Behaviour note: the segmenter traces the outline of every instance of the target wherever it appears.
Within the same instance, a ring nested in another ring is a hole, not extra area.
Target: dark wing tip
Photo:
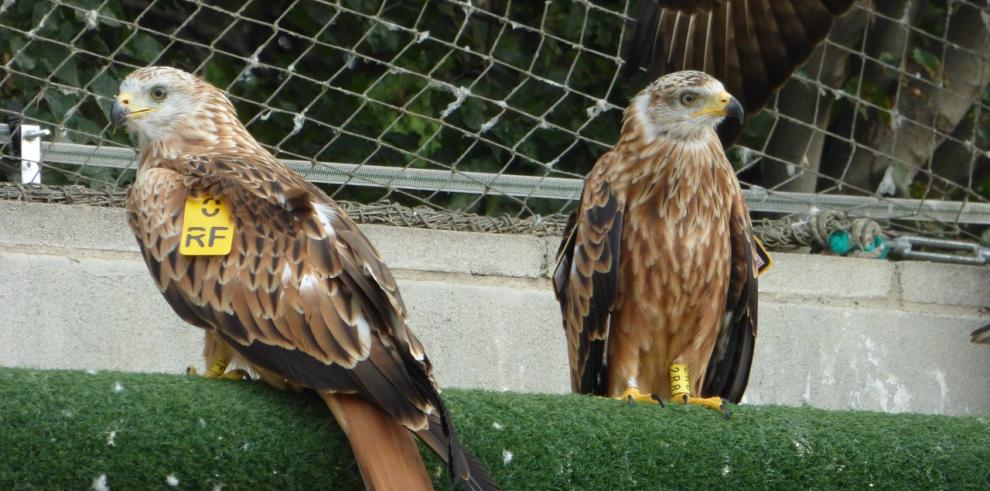
[[[734,208],[730,242],[732,253],[732,264],[725,308],[726,317],[707,368],[701,392],[703,397],[719,396],[733,403],[739,403],[747,387],[753,358],[758,319],[758,285],[756,251],[760,246],[755,246],[747,212],[742,214],[746,207]]]
[[[467,488],[473,491],[498,491],[501,489],[494,481],[485,466],[472,454],[465,449],[462,449],[468,470],[468,477],[461,479]]]
[[[990,325],[986,325],[973,331],[971,334],[972,337],[971,342],[975,343],[984,344],[990,344]]]

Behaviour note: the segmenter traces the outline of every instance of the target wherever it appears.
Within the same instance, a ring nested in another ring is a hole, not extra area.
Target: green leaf
[[[73,59],[66,60],[55,74],[55,77],[67,85],[76,87],[81,86],[77,66]]]
[[[941,63],[938,57],[934,54],[917,46],[912,51],[912,59],[925,70],[931,79],[936,80],[941,80]]]
[[[91,84],[91,90],[97,94],[109,98],[115,95],[119,85],[120,81],[113,76],[110,70],[104,71],[94,78]],[[109,106],[110,102],[106,101],[107,106]]]
[[[152,36],[144,33],[137,33],[130,41],[123,50],[125,54],[146,63],[151,63],[157,58],[164,48],[160,42]]]
[[[52,114],[56,121],[51,121],[54,123],[60,122],[70,108],[71,108],[75,101],[75,97],[69,95],[63,94],[55,88],[50,88],[44,91],[43,99],[47,104]]]

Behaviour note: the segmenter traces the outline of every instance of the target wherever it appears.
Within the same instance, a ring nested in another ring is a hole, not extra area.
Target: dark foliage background
[[[616,136],[622,111],[612,110],[588,120],[589,96],[624,101],[627,94],[609,90],[617,61],[587,52],[575,53],[563,39],[605,52],[617,53],[622,21],[614,15],[585,15],[587,8],[572,2],[513,2],[504,15],[521,26],[543,18],[542,29],[562,34],[562,40],[548,39],[484,15],[465,16],[465,9],[455,3],[354,0],[335,5],[319,2],[212,2],[208,5],[178,0],[153,2],[82,0],[69,2],[16,2],[3,15],[0,30],[4,43],[0,56],[13,70],[5,75],[0,98],[24,102],[26,117],[63,126],[59,136],[80,143],[128,143],[125,135],[111,131],[106,114],[119,80],[136,67],[151,64],[170,65],[197,72],[232,95],[240,115],[255,136],[284,156],[322,161],[495,172],[508,170],[515,174],[580,176]],[[502,197],[417,195],[438,206],[492,213],[502,211]],[[52,179],[52,183],[86,180],[127,184],[131,174],[90,166]],[[369,200],[381,197],[386,190],[351,190],[346,197]],[[456,100],[459,87],[469,87],[472,95],[447,114],[443,110]],[[471,141],[490,120],[483,142]],[[422,39],[398,26],[420,32]]]
[[[55,139],[89,144],[130,145],[126,135],[110,130],[106,113],[120,79],[136,67],[152,64],[171,65],[194,71],[229,92],[252,133],[281,157],[318,161],[552,177],[581,177],[617,137],[626,100],[648,82],[641,77],[624,78],[618,73],[627,0],[525,2],[504,0],[388,1],[383,0],[305,1],[67,0],[5,1],[0,8],[0,110],[56,127]],[[741,144],[730,153],[746,185],[811,193],[879,194],[928,199],[983,201],[990,195],[990,93],[986,89],[990,74],[985,46],[990,18],[985,1],[930,0],[919,2],[894,0],[880,4],[865,1],[837,23],[829,42],[795,76],[769,110],[749,119]],[[485,214],[524,216],[562,211],[568,202],[497,194],[477,195],[345,186],[328,188],[336,198],[367,202],[382,199]],[[134,172],[91,166],[55,166],[60,172],[46,172],[45,183],[126,186]],[[923,145],[912,129],[936,136]]]

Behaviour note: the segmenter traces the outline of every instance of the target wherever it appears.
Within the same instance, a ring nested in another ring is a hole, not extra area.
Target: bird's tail
[[[971,341],[974,343],[990,344],[990,325],[987,325],[973,331],[971,335],[972,337]]]
[[[434,413],[429,416],[429,428],[415,432],[417,436],[447,464],[456,482],[459,482],[471,491],[496,491],[500,489],[491,477],[485,466],[458,441],[452,425],[444,424],[449,417],[442,407],[443,418]]]
[[[367,489],[372,491],[401,490],[432,490],[433,486],[412,435],[408,430],[374,405],[356,396],[320,392],[321,396],[327,404],[347,436]]]

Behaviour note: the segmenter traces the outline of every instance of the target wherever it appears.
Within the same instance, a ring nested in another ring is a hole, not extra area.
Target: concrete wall
[[[969,344],[969,331],[990,321],[983,307],[990,302],[990,271],[984,268],[777,253],[775,267],[761,279],[760,326],[756,358],[745,402],[924,413],[990,415],[990,347]],[[169,309],[150,281],[120,209],[0,202],[0,365],[48,368],[103,369],[181,373],[187,365],[199,365],[201,332],[182,323]],[[442,385],[521,391],[562,392],[568,390],[567,365],[558,309],[546,277],[559,239],[434,231],[380,226],[363,226],[395,271],[411,313],[413,330],[423,339]]]

